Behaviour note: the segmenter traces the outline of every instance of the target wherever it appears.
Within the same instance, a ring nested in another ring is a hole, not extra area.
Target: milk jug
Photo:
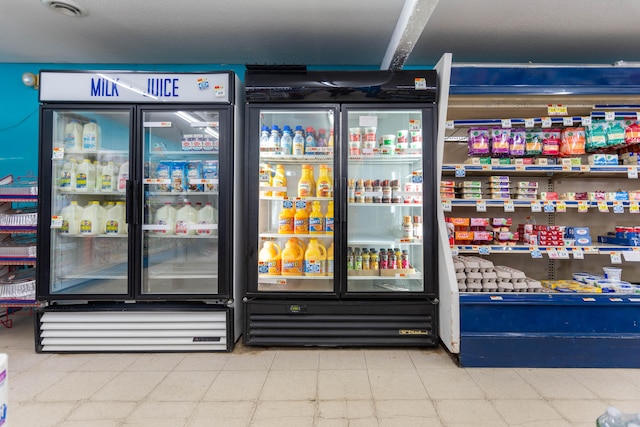
[[[297,241],[293,239],[289,239],[286,243],[285,247],[282,251],[281,259],[282,275],[302,275],[303,271],[303,263],[304,253]]]
[[[117,176],[118,172],[115,165],[113,161],[109,161],[108,164],[102,167],[99,182],[100,190],[103,192],[115,192],[118,180]]]
[[[80,233],[80,222],[82,215],[83,211],[82,207],[78,205],[78,202],[74,200],[75,201],[71,201],[69,205],[62,209],[60,215],[62,218],[62,225],[59,231],[61,234],[72,235],[76,235]]]
[[[259,257],[258,274],[263,275],[279,275],[281,272],[281,250],[279,246],[276,242],[269,241],[265,241],[262,248],[259,253]]]
[[[103,232],[108,235],[121,234],[128,234],[126,219],[125,214],[125,201],[117,201],[114,206],[106,211],[104,224],[104,228]]]
[[[205,206],[198,210],[197,211],[197,224],[199,228],[196,230],[196,234],[201,235],[217,235],[218,231],[215,225],[217,222],[217,212],[215,208],[213,208],[211,202],[206,202]]]
[[[304,274],[307,276],[321,276],[325,275],[326,269],[325,265],[327,256],[325,247],[315,238],[311,238],[308,246],[305,252],[304,261]]]
[[[93,190],[97,192],[101,192],[101,182],[102,168],[103,168],[102,164],[97,161],[93,161],[94,170],[95,170],[94,186]]]
[[[125,192],[126,190],[127,182],[129,179],[129,162],[127,161],[120,166],[118,176],[117,187],[117,191],[120,192]]]
[[[84,125],[82,133],[82,147],[83,151],[90,152],[95,152],[98,150],[100,143],[100,129],[95,120],[91,120],[90,122]]]
[[[65,126],[63,140],[64,150],[78,151],[82,150],[83,127],[77,120],[73,119]]]
[[[80,235],[95,235],[101,233],[103,230],[102,224],[104,223],[105,209],[100,205],[98,201],[90,201],[83,211],[80,220]]]
[[[193,229],[197,219],[196,216],[196,211],[192,206],[191,202],[187,201],[184,206],[177,211],[175,219],[175,234],[191,235],[195,235],[195,229]]]
[[[154,219],[154,224],[166,227],[166,229],[158,230],[155,231],[156,233],[172,235],[175,233],[175,225],[176,209],[172,206],[170,202],[165,202],[164,206],[160,208],[155,212]]]
[[[82,163],[77,167],[76,174],[76,185],[75,190],[78,192],[84,192],[93,191],[95,188],[95,167],[90,159],[84,159]]]
[[[60,189],[64,191],[71,191],[75,190],[76,186],[76,176],[77,162],[75,158],[71,158],[65,162],[62,169],[60,173],[59,184]]]

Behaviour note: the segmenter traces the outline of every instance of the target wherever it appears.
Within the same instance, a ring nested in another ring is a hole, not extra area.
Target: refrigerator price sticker
[[[541,212],[542,210],[542,206],[541,202],[537,201],[535,201],[531,203],[531,211],[534,212]]]
[[[636,213],[636,214],[640,212],[640,204],[637,202],[630,202],[629,207],[629,213]]]
[[[567,172],[572,170],[571,165],[569,165],[563,164],[562,167],[562,171]]]
[[[618,213],[619,214],[624,213],[624,206],[622,202],[618,201],[616,201],[615,203],[614,201],[613,211],[614,213]]]
[[[478,254],[481,255],[488,255],[490,254],[490,250],[488,246],[480,246],[478,250]]]
[[[552,126],[552,119],[549,117],[543,117],[542,120],[542,125],[541,123],[542,128],[548,128]]]
[[[218,230],[218,224],[194,224],[189,227],[189,228],[196,231],[203,231]]]
[[[203,184],[219,184],[219,179],[215,178],[213,179],[202,179],[201,182]],[[276,188],[275,186],[274,188]],[[284,188],[286,188],[285,186]]]
[[[462,178],[464,178],[466,175],[465,167],[462,165],[456,165],[455,170],[455,177]]]
[[[553,201],[546,201],[544,205],[544,212],[547,213],[553,213],[555,208]]]
[[[217,122],[192,122],[191,125],[192,128],[202,128],[211,127],[215,128],[219,127],[219,123]]]
[[[374,149],[372,148],[363,148],[362,151],[362,155],[369,155],[369,156],[374,154]]]
[[[556,205],[556,211],[562,213],[566,212],[566,207],[567,209],[566,203],[563,201],[558,201]]]
[[[260,240],[264,242],[265,241],[277,241],[277,239],[276,237],[268,236],[262,236],[261,235]]]
[[[61,216],[52,216],[51,221],[51,228],[62,228],[63,222],[63,217]]]
[[[604,213],[610,212],[606,201],[599,201],[598,204],[598,208],[599,212]]]
[[[144,122],[143,126],[147,128],[165,128],[172,127],[172,122],[167,121],[164,121],[160,122]]]
[[[399,239],[399,243],[411,243],[412,241],[412,239],[410,238],[402,238],[404,239]]]
[[[455,129],[455,125],[453,120],[449,120],[445,122],[445,129],[451,130]]]
[[[569,259],[569,251],[566,249],[557,249],[558,259]]]
[[[620,252],[613,252],[611,253],[610,254],[610,260],[612,264],[622,264],[622,257]]]
[[[305,200],[297,200],[295,203],[296,210],[301,209],[306,209],[306,206],[307,204]]]
[[[551,259],[558,259],[559,257],[558,251],[554,248],[551,248],[547,250],[547,254],[550,260]]]
[[[414,119],[409,121],[409,130],[412,131],[416,131],[421,130],[422,126],[421,125],[421,121],[416,119]]]
[[[377,127],[378,120],[377,116],[372,116],[368,115],[370,116],[359,116],[359,126],[362,127]]]
[[[53,147],[52,160],[59,160],[64,158],[64,148],[62,147],[55,147],[54,149]]]
[[[484,171],[490,171],[492,170],[492,166],[491,165],[487,165],[483,164],[482,166],[481,164],[481,169]]]
[[[524,118],[525,128],[533,128],[535,123],[535,120],[532,118]]]
[[[525,171],[526,169],[525,165],[519,164],[520,165],[516,165],[515,170],[518,171]]]
[[[572,126],[574,125],[574,121],[572,117],[563,117],[563,126]]]
[[[581,248],[576,248],[572,250],[572,254],[574,259],[584,259],[584,253]]]
[[[505,201],[504,204],[504,211],[507,212],[514,212],[515,210],[513,201]]]
[[[501,122],[501,127],[504,128],[511,128],[512,126],[512,124],[511,119],[502,119]]]
[[[615,119],[615,112],[611,111],[606,111],[605,114],[605,121],[614,121]]]
[[[531,257],[535,259],[539,259],[542,258],[542,254],[540,250],[538,249],[536,249],[531,251]]]
[[[284,286],[288,283],[286,279],[272,278],[266,278],[260,277],[258,281],[259,284],[272,285],[280,285]]]
[[[486,212],[486,201],[482,200],[480,200],[476,202],[476,211],[479,212]]]
[[[451,212],[452,210],[452,205],[450,200],[443,200],[442,203],[443,208],[444,212]]]
[[[416,90],[427,90],[427,82],[426,78],[422,77],[416,77],[414,80],[414,86]]]
[[[580,167],[580,171],[583,172],[589,172],[590,170],[590,166],[588,165],[581,165]]]
[[[273,153],[274,152],[280,152],[280,148],[278,147],[260,147],[260,151],[263,152]]]
[[[629,167],[627,171],[627,178],[630,179],[637,179],[638,177],[638,171],[637,167]]]
[[[142,230],[149,231],[170,231],[171,227],[169,224],[143,224],[142,226]]]
[[[581,117],[581,124],[584,126],[590,126],[592,123],[592,118],[589,116],[585,116]]]
[[[223,97],[227,94],[223,85],[215,85],[214,88],[214,96],[217,97]]]
[[[578,204],[578,212],[581,213],[587,213],[589,208],[589,205],[587,201],[579,201]]]

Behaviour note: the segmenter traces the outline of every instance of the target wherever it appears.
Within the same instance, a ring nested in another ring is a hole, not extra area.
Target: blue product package
[[[163,181],[157,185],[157,191],[164,192],[171,192],[171,177],[172,161],[162,161],[158,163],[156,170],[155,178]]]
[[[202,161],[189,161],[186,166],[186,170],[187,192],[202,192],[204,188],[202,183],[203,175]]]
[[[208,160],[204,162],[202,173],[203,178],[206,182],[204,185],[204,192],[212,192],[217,190],[218,184],[218,160]]]
[[[186,166],[187,162],[181,161],[173,161],[171,169],[171,192],[184,192],[187,190],[186,177]]]

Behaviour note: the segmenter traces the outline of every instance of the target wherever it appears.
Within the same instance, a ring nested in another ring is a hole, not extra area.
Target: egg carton
[[[522,280],[526,279],[525,273],[521,271],[511,267],[503,266],[495,266],[495,269],[498,274],[498,278],[508,278],[513,281],[518,280],[522,281]]]
[[[482,258],[480,257],[470,256],[468,257],[464,257],[468,260],[478,263],[480,273],[481,272],[486,272],[493,271],[494,267],[494,263],[490,261]]]
[[[546,288],[543,287],[540,281],[533,279],[529,278],[525,278],[525,282],[527,285],[528,291],[533,292],[546,292]]]
[[[467,291],[470,292],[481,292],[482,290],[482,285],[481,281],[475,280],[467,280],[466,285]]]
[[[463,292],[467,290],[467,288],[466,281],[464,280],[457,282],[459,292]]]
[[[499,289],[498,285],[496,281],[492,279],[483,279],[481,283],[482,283],[482,287],[483,291],[488,292],[494,292],[498,290]]]
[[[465,269],[464,263],[457,257],[453,257],[453,262],[456,273],[460,272],[464,272],[464,267]]]

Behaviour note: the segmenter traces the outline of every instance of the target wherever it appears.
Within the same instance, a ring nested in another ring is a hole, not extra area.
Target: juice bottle
[[[353,252],[351,247],[348,247],[347,256],[347,269],[350,270],[354,270],[355,268],[355,261]]]
[[[355,249],[354,260],[354,269],[357,270],[362,270],[362,256],[360,247]]]
[[[273,124],[268,141],[268,146],[272,148],[279,149],[280,147],[281,141],[280,130],[278,126]]]
[[[93,191],[95,188],[95,168],[90,159],[84,159],[82,163],[77,167],[76,172],[76,185],[75,190],[78,192],[84,192]]]
[[[325,218],[321,210],[320,201],[312,201],[312,210],[309,216],[309,234],[324,234],[324,220]]]
[[[105,214],[104,207],[100,206],[99,201],[90,201],[83,211],[80,220],[80,235],[96,235],[102,232]]]
[[[334,132],[333,127],[331,130],[330,128],[330,133],[327,145],[329,147],[333,147],[334,145]]]
[[[292,141],[293,137],[291,128],[287,125],[284,125],[282,135],[280,143],[281,150],[281,154],[286,155],[292,155]]]
[[[333,200],[329,200],[327,206],[327,210],[325,215],[324,224],[324,233],[327,234],[334,234],[334,204]]]
[[[82,135],[82,147],[83,151],[90,152],[96,152],[100,145],[100,130],[95,120],[91,120],[90,122],[84,125]]]
[[[294,229],[295,209],[293,206],[293,202],[289,200],[285,200],[283,203],[283,207],[279,215],[278,224],[278,233],[283,234],[294,234]]]
[[[294,218],[294,234],[309,234],[309,215],[306,209],[306,201],[297,201],[296,204],[296,210]]]
[[[217,229],[212,226],[217,223],[217,218],[216,220],[217,213],[216,209],[212,207],[211,202],[206,202],[204,206],[197,211],[196,217],[196,221],[199,228],[196,229],[196,234],[205,236],[212,235],[217,235]]]
[[[311,238],[305,252],[304,261],[304,274],[307,276],[321,276],[325,275],[325,265],[327,256],[325,247],[320,244],[316,238]]]
[[[259,258],[258,275],[279,275],[281,272],[281,248],[276,242],[270,241],[265,241],[262,248],[259,253]]]
[[[303,265],[304,253],[297,240],[289,239],[286,243],[281,255],[281,259],[282,275],[303,275]]]
[[[362,259],[362,269],[365,270],[370,270],[370,255],[367,248],[363,248]]]
[[[286,197],[287,195],[286,186],[287,188],[287,182],[285,174],[284,166],[279,163],[276,167],[275,175],[272,180],[272,186],[277,187],[284,187],[284,191],[282,190],[273,192],[273,195],[277,197]]]
[[[317,147],[327,147],[328,145],[325,129],[319,127],[317,137],[316,139]]]
[[[179,209],[176,213],[175,222],[175,234],[191,235],[195,235],[195,229],[191,226],[195,225],[197,219],[196,216],[196,212],[191,203],[192,202],[187,201],[183,207]]]
[[[261,164],[259,175],[259,179],[260,187],[271,187],[273,184],[273,178],[271,174],[271,165],[267,163]],[[272,191],[260,191],[261,196],[269,197],[272,196]]]
[[[106,211],[104,224],[104,228],[103,232],[108,235],[119,234],[128,234],[128,227],[126,222],[125,209],[125,201],[117,201],[114,206]]]
[[[332,242],[327,250],[326,276],[333,276],[334,272],[334,243]]]
[[[63,140],[63,145],[65,150],[76,151],[82,150],[82,140],[83,128],[81,124],[75,119],[71,119],[69,123],[65,126]]]
[[[371,247],[370,252],[370,269],[373,270],[379,270],[379,266],[378,255],[375,249]]]
[[[312,154],[310,155],[317,154],[315,148],[317,147],[317,143],[315,135],[315,129],[312,127],[307,127],[306,130],[305,145],[304,150],[304,154]]]
[[[166,227],[166,229],[159,230],[155,230],[156,233],[172,235],[175,234],[175,224],[176,210],[171,204],[171,202],[165,202],[164,206],[160,208],[155,212],[154,219],[154,224],[161,226]]]
[[[302,126],[297,125],[295,129],[294,134],[292,141],[292,151],[293,155],[300,156],[305,154],[305,139],[304,132]]]
[[[314,197],[315,193],[314,181],[313,177],[312,166],[307,164],[302,164],[302,175],[298,183],[298,197]]]
[[[333,184],[332,180],[330,176],[330,167],[327,165],[320,165],[320,171],[319,176],[316,187],[316,193],[317,197],[333,197]]]
[[[59,186],[61,190],[66,191],[71,191],[75,190],[76,186],[76,176],[77,162],[75,158],[69,158],[64,164],[62,169],[60,173],[59,182]]]
[[[59,228],[59,233],[69,235],[76,235],[80,233],[80,223],[83,211],[83,207],[79,206],[77,201],[72,200],[69,205],[62,209],[60,216],[62,216],[62,225],[60,229]]]
[[[262,148],[264,147],[268,147],[269,143],[269,139],[270,133],[268,126],[262,126],[261,129],[260,142],[259,146]]]

